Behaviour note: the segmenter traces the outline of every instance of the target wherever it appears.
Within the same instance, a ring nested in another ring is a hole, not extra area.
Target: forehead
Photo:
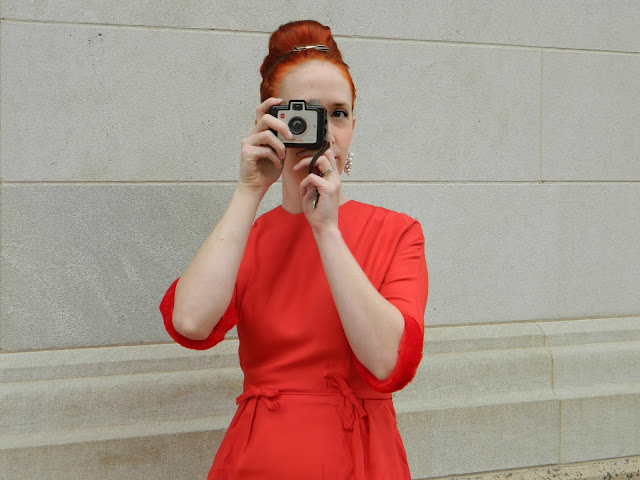
[[[344,104],[351,105],[352,99],[350,87],[339,68],[328,62],[313,60],[299,65],[293,68],[285,75],[280,84],[278,96],[284,100],[297,99],[301,100],[318,99],[324,104]]]

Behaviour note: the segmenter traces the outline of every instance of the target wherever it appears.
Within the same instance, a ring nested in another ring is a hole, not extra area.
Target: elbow
[[[385,381],[391,376],[395,369],[397,363],[398,357],[397,351],[395,355],[391,356],[387,361],[381,361],[370,370],[371,374],[379,381]]]
[[[181,335],[191,340],[200,341],[207,339],[211,333],[212,329],[204,326],[202,322],[195,321],[193,318],[185,315],[179,315],[174,311],[172,322],[175,331]]]

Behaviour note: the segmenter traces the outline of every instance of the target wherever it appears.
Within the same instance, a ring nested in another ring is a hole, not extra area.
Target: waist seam
[[[336,396],[340,397],[344,396],[342,392],[339,391],[335,392],[306,392],[286,390],[282,390],[278,389],[277,395],[300,396],[316,396],[320,397],[325,396]],[[381,394],[377,396],[366,393],[360,394],[355,391],[353,393],[356,398],[364,400],[392,400],[392,394]],[[242,391],[244,394],[247,390],[246,389]],[[278,388],[276,387],[270,387],[273,388]]]

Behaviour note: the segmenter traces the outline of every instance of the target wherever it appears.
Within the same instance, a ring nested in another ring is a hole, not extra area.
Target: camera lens
[[[302,118],[298,116],[291,118],[288,124],[290,130],[293,135],[299,135],[306,131],[307,125],[306,121]]]

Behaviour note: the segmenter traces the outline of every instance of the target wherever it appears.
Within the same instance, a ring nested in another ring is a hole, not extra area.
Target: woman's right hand
[[[284,144],[271,130],[275,131],[290,139],[294,137],[285,123],[268,113],[271,107],[282,103],[282,99],[269,98],[256,108],[255,126],[241,142],[241,161],[238,185],[263,194],[280,177],[286,152]]]

